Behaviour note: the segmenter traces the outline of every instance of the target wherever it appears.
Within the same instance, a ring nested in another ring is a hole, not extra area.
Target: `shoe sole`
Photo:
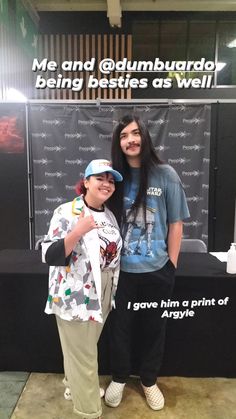
[[[157,411],[162,410],[164,408],[164,404],[159,407],[153,406],[147,402],[147,404],[152,410]]]
[[[120,405],[121,401],[114,403],[111,402],[106,400],[106,397],[104,400],[106,405],[110,407],[116,408],[117,407]]]

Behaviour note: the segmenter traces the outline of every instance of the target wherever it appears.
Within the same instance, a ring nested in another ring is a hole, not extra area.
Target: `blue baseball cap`
[[[88,178],[89,176],[107,172],[111,173],[113,176],[115,181],[119,182],[123,180],[123,178],[121,174],[117,171],[113,169],[110,161],[103,159],[94,159],[96,160],[92,160],[88,165],[85,170],[85,178]]]

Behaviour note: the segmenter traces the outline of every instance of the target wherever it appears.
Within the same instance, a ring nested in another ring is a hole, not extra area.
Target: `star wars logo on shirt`
[[[147,195],[156,196],[161,196],[162,194],[162,189],[159,187],[149,187],[147,190]]]

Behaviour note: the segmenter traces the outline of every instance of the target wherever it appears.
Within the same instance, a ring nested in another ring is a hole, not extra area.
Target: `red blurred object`
[[[24,139],[23,135],[22,130],[18,123],[17,117],[11,116],[12,117],[4,116],[0,118],[0,152],[3,153],[23,153],[24,149]]]

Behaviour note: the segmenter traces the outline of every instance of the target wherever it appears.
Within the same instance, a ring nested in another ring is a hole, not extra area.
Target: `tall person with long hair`
[[[112,157],[113,167],[123,175],[124,182],[118,185],[114,199],[111,203],[111,207],[121,227],[123,239],[123,246],[121,260],[121,269],[114,309],[111,314],[111,358],[112,380],[106,392],[105,397],[106,404],[112,407],[117,407],[121,402],[126,382],[132,370],[132,334],[137,316],[133,308],[143,302],[149,303],[148,308],[141,310],[139,318],[139,375],[147,403],[153,410],[161,410],[164,406],[164,396],[156,383],[163,356],[166,326],[166,318],[161,317],[160,302],[171,298],[182,236],[183,220],[189,217],[189,213],[183,188],[180,180],[174,169],[160,160],[155,151],[146,125],[135,115],[126,115],[118,123],[113,132],[112,149]]]

